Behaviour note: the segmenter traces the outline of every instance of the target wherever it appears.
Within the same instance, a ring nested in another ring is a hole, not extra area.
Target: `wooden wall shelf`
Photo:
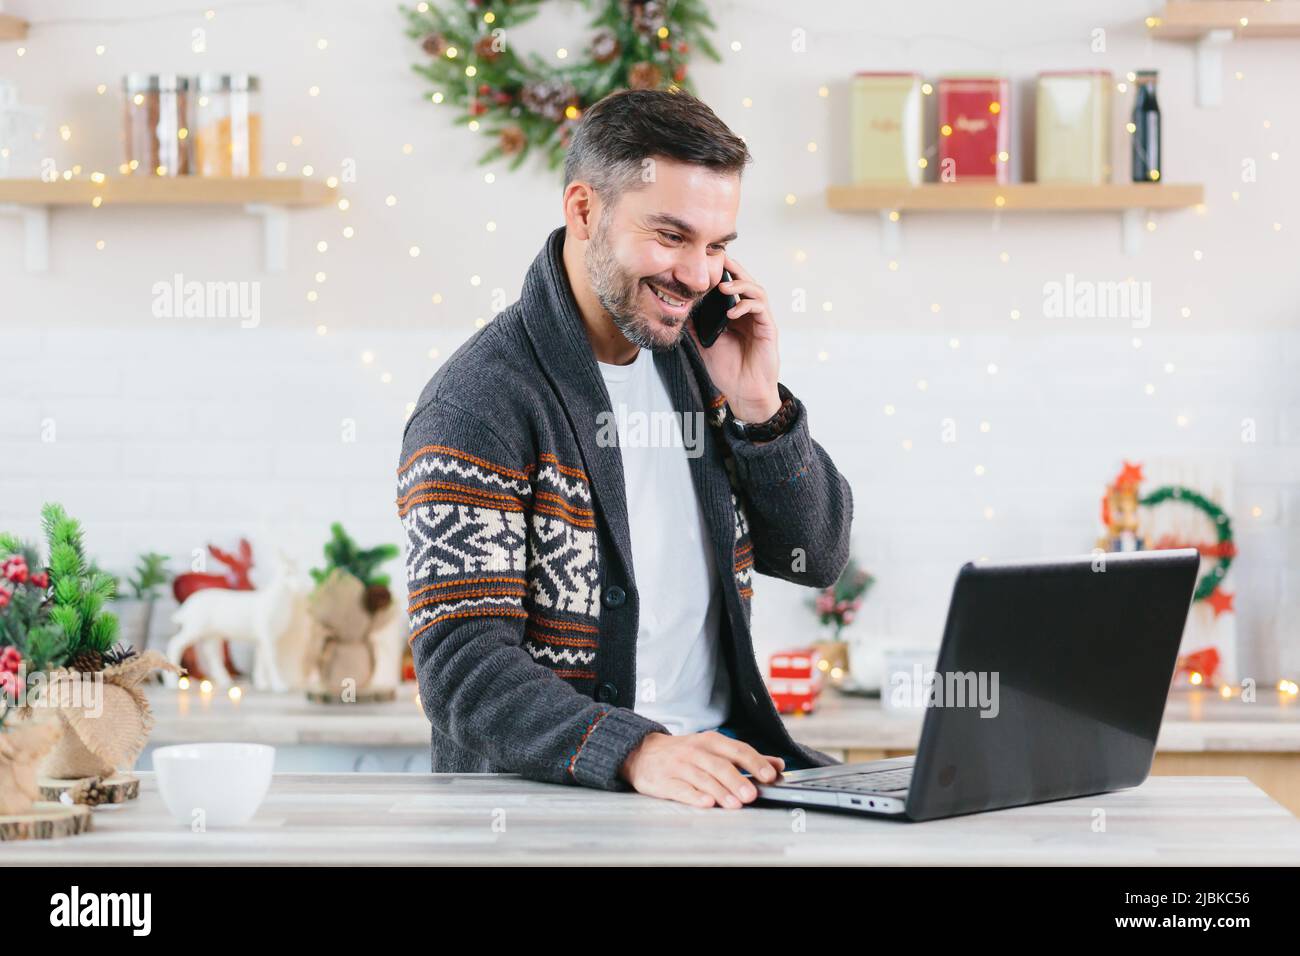
[[[1124,251],[1131,254],[1137,251],[1146,216],[1150,210],[1177,210],[1196,206],[1204,201],[1204,187],[1198,184],[1163,184],[1117,183],[1093,185],[1022,183],[1001,184],[983,183],[928,183],[913,186],[886,184],[832,186],[827,189],[827,203],[830,209],[848,212],[870,212],[880,215],[883,245],[887,254],[897,251],[901,243],[900,221],[904,212],[1119,212],[1122,218]]]
[[[1021,183],[1000,184],[982,183],[928,183],[914,186],[888,184],[833,186],[826,191],[829,208],[846,211],[1039,211],[1050,212],[1073,211],[1121,211],[1131,209],[1166,209],[1192,207],[1204,201],[1204,187],[1198,184],[1166,184],[1116,183],[1096,185]]]
[[[1147,25],[1153,35],[1163,39],[1191,40],[1199,39],[1216,30],[1229,30],[1238,38],[1263,37],[1300,38],[1300,0],[1170,0],[1160,13],[1148,19]]]
[[[0,13],[0,41],[19,41],[26,38],[28,30],[28,22],[12,15]]]
[[[206,179],[197,177],[131,177],[115,176],[98,183],[85,179],[46,181],[35,179],[0,179],[0,212],[21,217],[25,227],[25,265],[28,271],[41,272],[49,267],[49,221],[51,209],[82,206],[101,209],[122,206],[212,206],[237,207],[262,219],[264,231],[264,266],[267,272],[281,272],[287,268],[288,228],[287,212],[289,208],[327,205],[334,200],[336,192],[322,182],[297,178]]]
[[[1226,44],[1237,39],[1264,38],[1300,38],[1300,0],[1169,0],[1160,14],[1148,17],[1145,22],[1150,33],[1158,39],[1189,41],[1196,43],[1196,85],[1198,106],[1215,107],[1221,104],[1223,78],[1222,51]]]
[[[268,203],[284,206],[324,205],[332,201],[335,191],[318,181],[295,178],[252,178],[146,177],[110,176],[100,184],[87,179],[44,181],[37,179],[0,179],[0,202],[47,206],[90,205],[96,197],[102,198],[102,205],[240,205],[251,203]]]

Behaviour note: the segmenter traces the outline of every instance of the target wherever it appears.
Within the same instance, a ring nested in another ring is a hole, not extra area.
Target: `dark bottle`
[[[1132,181],[1137,182],[1158,182],[1161,177],[1162,156],[1161,145],[1161,119],[1156,93],[1157,71],[1139,71],[1136,75],[1136,95],[1132,119]]]

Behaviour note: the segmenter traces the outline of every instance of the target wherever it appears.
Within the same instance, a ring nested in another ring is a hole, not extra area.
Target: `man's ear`
[[[595,223],[594,216],[597,210],[597,202],[594,191],[589,184],[581,181],[574,181],[567,186],[563,195],[563,207],[567,234],[573,238],[585,241],[589,239]]]

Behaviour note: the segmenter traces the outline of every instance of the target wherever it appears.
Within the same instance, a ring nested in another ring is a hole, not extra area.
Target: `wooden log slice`
[[[69,779],[39,776],[38,783],[42,800],[59,802],[66,792],[75,804],[93,807],[103,804],[117,804],[136,799],[139,794],[139,779],[130,773],[119,773],[107,778],[92,777]]]
[[[70,806],[55,802],[36,802],[28,813],[0,816],[0,841],[61,838],[87,832],[93,829],[92,813],[89,807],[78,805]]]

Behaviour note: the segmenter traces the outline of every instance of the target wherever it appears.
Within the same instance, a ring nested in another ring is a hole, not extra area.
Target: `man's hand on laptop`
[[[781,757],[763,755],[749,745],[715,731],[683,735],[672,735],[655,732],[646,736],[638,747],[630,753],[620,769],[620,775],[639,793],[701,807],[720,806],[736,810],[758,797],[756,786],[741,771],[746,771],[762,783],[774,782],[785,766]]]

